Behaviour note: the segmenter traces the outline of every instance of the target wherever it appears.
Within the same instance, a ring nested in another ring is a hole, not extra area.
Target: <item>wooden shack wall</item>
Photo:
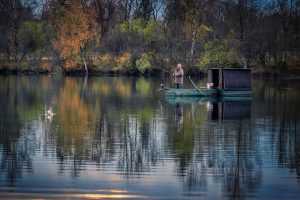
[[[223,70],[222,77],[222,88],[226,90],[245,89],[251,89],[251,70],[239,69],[225,69],[227,70]]]

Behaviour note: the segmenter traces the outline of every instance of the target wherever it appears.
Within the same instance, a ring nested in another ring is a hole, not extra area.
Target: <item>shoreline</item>
[[[150,70],[144,73],[142,73],[136,69],[127,70],[115,72],[116,71],[98,71],[90,70],[87,76],[85,70],[74,70],[66,72],[59,72],[51,70],[35,69],[23,69],[19,70],[15,69],[1,68],[0,71],[0,76],[17,75],[54,75],[61,74],[67,77],[81,77],[88,76],[95,77],[99,76],[99,77],[103,76],[120,77],[157,77],[163,75],[167,77],[171,74],[161,70],[155,69]],[[257,79],[296,79],[300,78],[300,69],[290,70],[292,71],[288,73],[272,72],[268,71],[258,70],[252,68],[252,78]],[[201,77],[206,77],[206,73],[202,71],[188,69],[184,76]]]

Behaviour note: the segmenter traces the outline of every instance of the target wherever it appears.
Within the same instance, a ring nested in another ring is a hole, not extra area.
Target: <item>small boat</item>
[[[168,97],[172,96],[175,97],[234,97],[240,97],[251,96],[252,92],[251,81],[251,69],[220,69],[214,68],[208,70],[208,75],[207,88],[201,89],[197,88],[191,80],[195,88],[196,89],[174,89],[170,88],[165,90],[165,96]]]
[[[207,102],[216,103],[234,101],[234,102],[241,101],[251,101],[253,97],[249,96],[229,96],[219,97],[215,97],[207,96],[209,97],[199,96],[180,96],[166,95],[165,97],[165,101],[169,104],[182,104],[199,103],[203,103]]]
[[[165,92],[165,96],[172,96],[191,97],[226,97],[233,96],[231,97],[242,96],[251,96],[252,92],[251,90],[226,90],[217,88],[215,89],[166,89]]]
[[[166,89],[165,92],[165,96],[169,96],[184,97],[206,97],[217,96],[217,90],[215,89],[198,89],[200,90],[196,89]]]

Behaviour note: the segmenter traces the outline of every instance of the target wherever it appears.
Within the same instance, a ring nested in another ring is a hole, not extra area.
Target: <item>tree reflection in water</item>
[[[33,77],[31,81],[39,81],[44,84],[36,85],[34,86],[30,84],[30,80],[26,77],[12,76],[1,77],[3,80],[0,85],[0,129],[0,135],[1,165],[0,163],[1,174],[5,174],[7,186],[14,186],[18,180],[22,179],[23,173],[33,173],[32,158],[35,154],[36,144],[37,143],[34,131],[38,125],[38,121],[32,119],[37,119],[42,111],[42,104],[41,102],[43,98],[42,94],[46,91],[49,92],[52,87],[45,87],[46,84],[45,83],[49,81],[49,77],[37,78],[39,77]],[[36,89],[42,92],[40,93],[36,93]]]
[[[118,175],[129,181],[146,181],[147,177],[157,173],[156,170],[172,166],[167,171],[179,179],[184,191],[184,195],[206,195],[214,184],[222,189],[222,196],[226,196],[231,199],[244,199],[252,195],[261,185],[263,175],[261,167],[264,161],[294,170],[299,176],[300,144],[299,127],[300,111],[297,105],[300,98],[294,90],[284,90],[275,92],[275,88],[268,85],[256,85],[258,91],[253,95],[252,108],[243,103],[238,105],[238,109],[234,109],[234,104],[227,105],[223,102],[215,102],[209,109],[215,106],[216,110],[208,111],[206,103],[196,103],[168,105],[155,90],[159,87],[159,82],[145,79],[135,79],[115,77],[111,78],[66,78],[55,80],[47,77],[34,79],[28,78],[13,78],[9,77],[0,86],[1,101],[0,132],[1,174],[6,177],[5,184],[12,186],[26,173],[34,173],[34,166],[33,161],[38,153],[42,151],[42,157],[50,157],[56,161],[55,165],[59,175],[65,174],[70,177],[79,181],[82,172],[90,170],[90,166],[95,166],[97,170]],[[56,114],[51,122],[43,119],[44,105],[52,106]],[[38,82],[42,84],[29,84],[29,80]],[[242,114],[241,109],[251,113]],[[221,107],[228,106],[227,110]]]
[[[300,179],[300,156],[299,152],[300,146],[300,138],[299,123],[300,113],[299,100],[300,96],[299,89],[300,86],[299,81],[292,79],[291,80],[265,81],[256,82],[257,92],[254,96],[254,101],[255,99],[257,109],[254,111],[259,115],[264,114],[263,123],[259,123],[259,129],[270,128],[272,133],[269,137],[271,141],[275,141],[275,143],[267,143],[265,148],[272,148],[274,153],[275,163],[277,163],[279,167],[286,167],[296,171],[298,178],[298,182]]]
[[[52,122],[56,139],[56,152],[60,167],[60,173],[69,169],[71,170],[71,175],[75,178],[79,176],[81,170],[85,169],[85,166],[91,162],[95,163],[99,167],[103,167],[112,163],[117,162],[117,168],[124,173],[126,177],[138,175],[143,172],[149,171],[151,163],[155,163],[157,159],[157,153],[155,145],[159,143],[153,134],[155,127],[155,113],[150,105],[139,107],[144,97],[139,94],[130,97],[131,91],[137,91],[132,81],[124,81],[118,77],[108,81],[91,79],[87,81],[86,87],[82,87],[84,80],[78,79],[66,78],[63,87],[61,87],[57,97],[54,101],[57,102],[57,114]],[[143,85],[137,90],[142,90],[143,86],[149,89],[151,87],[143,82]],[[143,95],[148,94],[147,91],[143,90]],[[110,81],[114,82],[113,86]]]
[[[194,113],[185,106],[184,119],[181,130],[176,123],[174,127],[177,131],[168,131],[174,134],[171,136],[175,155],[179,158],[178,175],[181,176],[187,195],[204,195],[208,188],[208,182],[214,181],[220,183],[229,198],[237,199],[246,197],[251,191],[259,186],[261,178],[260,160],[258,150],[257,134],[251,131],[251,122],[250,115],[251,109],[248,109],[247,102],[242,103],[245,113],[236,113],[234,106],[226,110],[223,109],[224,103],[213,103],[215,107],[210,112],[214,113],[213,121],[209,121],[210,114],[205,119],[198,113],[204,109],[206,105],[198,105]],[[196,126],[190,123],[194,123],[190,116],[195,116],[203,119]],[[174,105],[175,114],[174,121],[178,122],[176,114],[180,105]],[[222,118],[226,116],[230,116],[230,121]],[[241,120],[241,116],[247,117]],[[239,101],[236,105],[240,107]],[[222,113],[225,112],[233,112],[231,113]]]

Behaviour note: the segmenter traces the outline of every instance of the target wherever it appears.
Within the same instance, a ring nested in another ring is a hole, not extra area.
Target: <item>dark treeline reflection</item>
[[[300,122],[300,112],[299,101],[300,95],[299,91],[300,87],[300,82],[297,80],[284,80],[275,82],[267,81],[256,82],[256,86],[258,89],[255,94],[254,99],[256,109],[253,111],[257,117],[256,123],[257,131],[263,131],[270,130],[267,136],[270,141],[274,143],[266,143],[264,148],[274,148],[273,157],[279,167],[287,167],[296,171],[298,180],[300,181],[300,130],[299,124]]]
[[[225,195],[231,198],[243,198],[260,185],[261,179],[260,159],[258,143],[258,135],[251,127],[251,113],[248,113],[248,118],[241,118],[237,116],[228,120],[224,117],[229,115],[233,116],[234,110],[224,110],[226,104],[230,103],[234,105],[247,104],[251,104],[251,100],[247,100],[240,102],[224,102],[214,103],[215,108],[211,108],[212,104],[187,105],[183,106],[183,122],[173,127],[176,131],[169,130],[170,144],[173,145],[174,156],[178,157],[177,164],[177,172],[182,178],[186,195],[202,195],[206,193],[209,182],[213,181],[217,184],[222,185],[222,189]],[[212,109],[217,109],[217,116],[212,121],[209,116],[216,111]],[[177,109],[178,103],[175,107],[175,117],[179,117]],[[167,124],[172,124],[172,118]],[[252,112],[247,109],[246,112]],[[240,115],[244,116],[245,112]]]
[[[201,101],[197,103],[175,104],[167,104],[162,93],[157,92],[162,79],[116,77],[62,78],[49,76],[13,77],[1,77],[0,92],[1,96],[0,125],[0,155],[1,163],[0,186],[16,186],[26,174],[37,174],[34,162],[42,158],[51,164],[55,163],[57,176],[64,174],[79,181],[82,172],[93,168],[106,173],[116,173],[127,180],[137,179],[142,182],[150,176],[169,171],[164,177],[169,180],[173,175],[182,186],[183,195],[204,195],[217,184],[223,195],[231,199],[243,199],[255,193],[261,185],[263,177],[262,166],[267,165],[287,168],[299,178],[300,172],[299,164],[300,141],[299,130],[300,108],[296,105],[300,98],[299,89],[300,81],[285,81],[279,82],[255,81],[253,98],[240,101],[211,102]],[[55,114],[52,119],[45,118],[44,113],[51,106]],[[151,181],[161,182],[155,179]]]

